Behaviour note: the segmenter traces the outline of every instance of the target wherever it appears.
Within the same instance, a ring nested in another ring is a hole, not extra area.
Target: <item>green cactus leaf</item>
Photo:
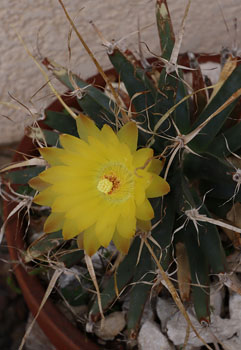
[[[13,184],[27,184],[30,179],[40,174],[45,168],[45,167],[40,166],[37,166],[33,167],[26,168],[19,170],[15,170],[4,174],[4,178],[7,180],[8,180]]]
[[[125,288],[132,279],[135,272],[136,268],[137,259],[140,247],[140,239],[136,238],[132,244],[128,253],[128,254],[121,263],[118,268],[115,275],[111,276],[105,288],[101,292],[101,300],[102,306],[104,310],[108,308],[113,302],[113,301],[117,299],[116,291],[116,287],[119,293]],[[93,317],[97,316],[99,313],[99,309],[97,299],[93,305],[91,309],[91,313]]]
[[[123,81],[130,97],[134,106],[137,113],[145,114],[146,109],[155,104],[156,91],[154,87],[142,68],[136,66],[129,60],[127,56],[123,54],[120,50],[116,48],[113,53],[109,55],[109,59],[120,76],[121,81]],[[139,92],[141,94],[135,97]],[[153,108],[149,109],[150,112]]]
[[[197,179],[204,179],[209,181],[213,183],[216,182],[230,182],[230,178],[231,166],[225,161],[220,158],[216,157],[206,153],[201,156],[198,156],[190,153],[185,155],[184,162],[184,171],[187,176],[192,180]]]
[[[173,192],[166,196],[165,199],[163,211],[161,211],[162,199],[160,198],[151,201],[155,214],[155,218],[153,219],[152,224],[157,226],[152,230],[152,235],[153,237],[162,249],[162,265],[165,270],[168,266],[170,256],[169,255],[169,249],[171,248],[171,244],[173,231],[173,227],[175,220],[176,211],[175,211],[177,203],[175,199],[175,195]],[[153,249],[156,254],[160,254],[160,251],[153,245]],[[158,224],[159,220],[161,222]]]
[[[178,81],[176,78],[176,73],[173,73],[173,75],[167,75],[165,68],[163,68],[161,72],[158,85],[159,89],[162,93],[162,94],[159,98],[161,105],[161,110],[162,114],[166,113],[174,104],[176,92],[177,91]]]
[[[49,130],[42,129],[44,130],[42,130],[44,135],[44,136],[47,143],[47,145],[51,146],[55,146],[58,147],[59,145],[59,134],[56,132]]]
[[[216,226],[210,222],[212,219],[212,217],[204,204],[202,200],[194,189],[190,189],[187,184],[185,180],[183,180],[182,184],[184,196],[183,199],[183,206],[184,210],[197,209],[197,213],[202,216],[206,218],[206,221],[199,221],[198,218],[193,220],[193,221],[189,218],[188,226],[192,226],[193,231],[195,231],[196,235],[195,240],[197,241],[199,248],[203,253],[207,260],[214,274],[226,271],[225,270],[225,256],[223,248],[221,242],[220,236]]]
[[[182,134],[186,134],[190,128],[190,112],[189,103],[187,99],[186,101],[182,103],[175,109],[174,116],[174,120],[178,128]],[[179,80],[178,83],[177,87],[176,96],[174,104],[176,104],[180,101],[186,96],[188,95],[187,87],[185,85],[182,80]]]
[[[224,203],[224,200],[215,198],[210,196],[207,196],[205,202],[205,204],[208,209],[211,213],[215,215],[221,219],[226,219],[227,214],[231,209],[233,205],[233,202],[231,201]]]
[[[198,157],[192,154],[188,154],[185,158],[184,165],[184,170],[186,175],[192,180],[198,179],[202,180],[200,184],[201,193],[205,193],[210,191],[208,196],[213,197],[219,199],[223,199],[223,201],[231,199],[235,192],[235,201],[241,201],[241,191],[238,190],[238,183],[233,180],[233,173],[235,172],[235,168],[230,164],[217,157],[212,156],[204,153],[203,157]]]
[[[132,339],[138,333],[139,325],[144,308],[150,294],[150,290],[152,286],[151,282],[155,276],[149,272],[153,270],[153,263],[150,255],[146,247],[144,245],[141,253],[140,260],[136,268],[136,269],[133,281],[134,285],[130,293],[130,302],[129,309],[127,313],[127,327],[129,335]]]
[[[230,181],[226,182],[220,182],[212,181],[214,182],[207,181],[205,180],[201,181],[200,188],[203,194],[210,190],[209,195],[211,197],[222,200],[222,205],[227,201],[231,201],[232,203],[237,202],[241,202],[241,192],[237,182],[235,182],[230,179]]]
[[[44,121],[45,123],[46,124],[55,130],[75,136],[78,136],[76,123],[75,121],[68,113],[64,112],[57,112],[49,110],[45,110],[46,118]]]
[[[141,316],[146,302],[149,296],[151,287],[152,287],[151,281],[153,281],[154,276],[150,273],[154,268],[151,256],[146,247],[143,247],[142,253],[140,257],[140,261],[136,268],[133,282],[136,282],[130,294],[130,307],[127,316],[128,321],[127,326],[130,334],[135,334],[138,329]],[[170,195],[166,196],[163,212],[163,217],[160,224],[155,227],[152,231],[152,236],[162,249],[162,252],[153,242],[149,242],[153,250],[157,256],[161,255],[161,263],[165,271],[168,267],[170,259],[171,245],[175,212],[175,195],[174,190]],[[155,218],[152,223],[155,225],[161,218],[161,206],[162,198],[152,200],[152,205],[155,212]]]
[[[58,259],[65,264],[66,267],[69,268],[83,260],[84,256],[84,250],[82,250],[78,249],[76,242],[77,241],[72,241],[71,243],[71,247],[62,254],[61,255]]]
[[[218,92],[200,115],[196,122],[193,124],[192,131],[197,127],[216,111],[232,96],[241,88],[241,66],[239,65],[232,73],[224,83]],[[224,109],[208,123],[194,139],[189,143],[189,147],[196,152],[202,152],[206,151],[210,144],[221,129],[224,123],[227,119],[235,107],[238,101],[237,97],[233,102]]]
[[[142,68],[138,66],[137,67],[129,60],[127,56],[117,49],[115,49],[113,54],[109,55],[110,60],[116,70],[120,76],[121,81],[124,83],[136,112],[137,114],[136,119],[141,122],[141,127],[149,131],[149,127],[153,130],[161,115],[164,111],[164,105],[162,108],[162,101],[161,96],[150,79]],[[141,130],[139,132],[139,144],[144,146],[151,136],[151,135]],[[163,141],[159,138],[153,147],[160,153],[163,149]],[[162,129],[168,128],[168,123],[166,122],[162,127]]]
[[[166,59],[170,59],[171,55],[175,42],[175,38],[173,29],[170,15],[166,0],[157,0],[156,5],[156,16],[158,32],[162,51],[162,57]]]
[[[70,277],[72,273],[72,280],[67,283],[61,284],[61,278],[63,281],[63,274],[60,278],[59,283],[61,293],[64,298],[71,306],[75,306],[86,305],[88,304],[91,297],[91,295],[89,292],[90,289],[94,288],[93,284],[89,275],[86,269],[84,268],[78,267],[78,269],[74,268],[68,272],[67,272]]]
[[[77,306],[84,305],[88,304],[90,298],[90,294],[84,289],[78,280],[72,282],[71,286],[69,285],[65,287],[60,289],[63,296],[65,300],[66,303],[66,301],[72,306]]]
[[[24,259],[26,263],[31,261],[42,256],[47,253],[48,253],[53,249],[60,245],[64,240],[63,241],[62,231],[59,231],[48,234],[43,234],[39,239],[32,243],[24,255]]]
[[[76,75],[68,72],[66,69],[62,68],[61,70],[57,69],[53,71],[54,74],[57,78],[59,80],[72,91],[76,90],[70,80],[70,73],[73,80],[78,88],[83,89],[82,92],[81,98],[78,98],[78,94],[76,97],[79,104],[82,110],[95,121],[98,127],[102,127],[105,122],[106,116],[111,122],[115,122],[116,120],[115,114],[112,112],[116,109],[115,107],[115,103],[103,92],[99,89],[86,82]]]
[[[226,157],[230,155],[230,151],[235,152],[241,148],[241,122],[239,122],[239,123],[233,126],[219,135],[214,138],[214,139],[206,151],[211,153],[214,155],[221,157]]]
[[[209,272],[207,259],[205,255],[198,244],[197,238],[197,234],[193,225],[190,222],[185,228],[182,233],[184,241],[188,256],[190,269],[191,273],[192,293],[192,297],[194,304],[194,308],[199,322],[204,321],[209,322],[210,315],[209,302]]]

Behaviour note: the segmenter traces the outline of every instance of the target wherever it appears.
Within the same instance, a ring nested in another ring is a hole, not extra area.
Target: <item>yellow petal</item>
[[[61,229],[62,229],[64,221],[64,217],[63,213],[51,213],[46,220],[44,226],[44,232],[49,233],[57,231]]]
[[[94,211],[95,210],[92,211],[91,205],[88,205],[88,208],[85,208],[84,205],[82,207],[78,207],[76,211],[75,208],[73,210],[66,213],[66,219],[72,220],[75,221],[79,229],[79,231],[83,231],[94,224],[95,224],[98,218],[98,217]]]
[[[29,180],[28,184],[34,189],[38,191],[42,191],[48,187],[51,186],[49,183],[47,183],[39,178],[39,176],[37,176]]]
[[[78,248],[83,250],[84,248],[84,232],[81,232],[77,237],[77,244]]]
[[[117,249],[124,254],[127,254],[129,249],[131,240],[130,238],[126,238],[120,235],[119,235],[118,231],[115,231],[113,238],[113,241]]]
[[[165,163],[165,159],[161,160],[157,159],[152,159],[151,162],[150,161],[148,168],[147,166],[148,171],[156,174],[160,174],[160,173],[162,170]]]
[[[101,139],[102,142],[112,144],[110,145],[115,146],[119,144],[119,141],[115,133],[111,127],[107,124],[103,124],[105,125],[103,126],[100,133]]]
[[[71,196],[68,197],[64,196],[62,198],[61,203],[57,204],[57,208],[60,212],[61,207],[66,209],[66,217],[70,219],[75,219],[81,216],[82,218],[84,215],[84,220],[89,220],[89,217],[95,218],[95,220],[97,219],[97,215],[98,215],[104,211],[103,205],[100,197],[96,196],[90,192],[90,194],[88,198],[88,193],[85,193],[80,196],[75,196],[77,197]],[[65,198],[65,204],[63,203],[64,199]],[[53,206],[54,208],[54,203]]]
[[[134,151],[133,158],[133,164],[135,168],[143,168],[143,169],[147,167],[149,163],[152,159],[153,155],[153,150],[150,148],[142,148],[135,152]]]
[[[136,231],[136,219],[135,215],[121,215],[118,220],[117,223],[117,230],[120,236],[127,238],[132,238],[134,235]]]
[[[43,148],[39,148],[39,151],[42,156],[47,162],[53,166],[55,165],[59,165],[63,164],[59,158],[60,156],[64,154],[65,151],[62,149],[54,147],[45,147]]]
[[[104,226],[106,227],[101,231],[99,230],[98,232],[96,231],[96,235],[100,243],[100,245],[106,248],[110,243],[111,239],[112,240],[116,225],[111,224],[113,225],[108,224],[108,225]],[[94,229],[96,230],[96,228]]]
[[[60,181],[64,182],[71,181],[71,180],[73,177],[77,177],[80,175],[79,174],[73,167],[61,166],[56,166],[49,168],[41,173],[39,174],[39,178],[44,181],[53,184],[55,184]]]
[[[75,220],[71,220],[66,218],[64,220],[63,227],[62,231],[63,237],[65,240],[71,239],[80,234],[81,231],[80,230],[78,226],[78,224]]]
[[[83,153],[87,148],[88,150],[88,144],[82,140],[74,136],[66,134],[61,134],[59,138],[60,140],[60,142],[63,148],[71,152]]]
[[[146,197],[145,191],[146,187],[143,186],[143,182],[139,181],[137,183],[136,181],[134,193],[136,205],[138,206],[142,204]]]
[[[122,151],[121,153],[120,147],[112,147],[112,144],[108,144],[101,141],[91,136],[90,135],[88,139],[91,149],[92,150],[96,152],[102,157],[103,161],[103,162],[116,160],[122,159],[123,161]]]
[[[113,236],[118,218],[120,215],[120,211],[118,207],[119,206],[111,205],[103,205],[102,208],[102,214],[101,216],[99,212],[98,214],[98,219],[96,223],[95,229],[95,233],[98,239],[102,246],[107,247],[109,244]]]
[[[92,136],[98,138],[100,134],[100,130],[98,128],[95,124],[93,120],[82,114],[78,116],[78,117],[76,120],[78,133],[80,138],[86,142],[88,142],[88,136]]]
[[[136,214],[137,218],[144,221],[151,220],[154,216],[154,212],[152,207],[150,203],[146,198],[143,203],[139,206],[137,206],[136,210]]]
[[[135,173],[135,186],[134,193],[136,205],[138,206],[142,204],[146,196],[146,194],[145,192],[151,183],[153,175],[153,174],[150,173],[142,169],[138,169]]]
[[[162,196],[166,194],[170,191],[170,187],[166,180],[165,180],[161,177],[155,174],[151,174],[153,175],[151,184],[149,186],[146,191],[146,196],[149,198],[153,198]]]
[[[137,146],[138,134],[138,130],[136,124],[133,122],[128,122],[118,131],[117,135],[121,143],[123,143],[127,144],[130,149],[132,153],[136,151]]]
[[[143,231],[145,232],[149,232],[151,229],[152,225],[150,220],[145,221],[137,219],[137,227]]]
[[[87,255],[91,256],[99,249],[100,245],[100,244],[97,237],[96,236],[94,228],[94,226],[91,227],[84,231],[84,238],[83,240],[85,252],[87,253]]]
[[[33,202],[40,205],[47,206],[51,206],[55,199],[55,197],[54,193],[51,192],[49,188],[48,188],[44,190],[35,197],[34,198]]]

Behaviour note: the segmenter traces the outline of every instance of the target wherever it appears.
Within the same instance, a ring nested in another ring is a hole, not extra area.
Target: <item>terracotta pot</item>
[[[40,305],[46,291],[37,277],[30,275],[22,262],[20,252],[25,249],[24,236],[24,223],[20,214],[17,213],[8,220],[6,227],[6,237],[11,260],[14,262],[13,267],[16,276],[26,302],[33,315],[37,313]],[[51,342],[56,348],[56,350],[100,350],[100,346],[96,344],[83,333],[71,324],[52,302],[51,298],[49,298],[38,316],[37,321],[39,325]],[[37,155],[36,147],[28,136],[25,136],[21,142],[15,155],[13,161],[15,162],[23,160],[22,154]],[[5,220],[17,204],[4,201],[4,214]],[[89,83],[94,81],[96,86],[104,86],[104,80],[99,74],[87,80]],[[220,56],[200,56],[200,63],[210,61],[215,62],[219,62]],[[64,108],[57,99],[47,108],[56,111],[60,111]],[[76,107],[78,106],[77,102],[71,97],[64,97],[64,100],[69,106]],[[113,69],[106,71],[107,75],[111,75],[117,77],[117,73]],[[187,56],[183,55],[180,64],[184,64],[188,65]],[[44,123],[40,121],[40,125],[45,128]]]

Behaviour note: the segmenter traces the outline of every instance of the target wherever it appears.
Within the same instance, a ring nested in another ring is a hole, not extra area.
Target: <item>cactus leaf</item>
[[[123,292],[128,283],[132,280],[136,268],[136,264],[140,247],[140,239],[135,239],[130,248],[128,254],[120,264],[115,274],[111,276],[105,288],[101,293],[101,303],[104,310],[114,302],[117,298],[121,292]],[[99,313],[99,308],[97,300],[96,300],[93,305],[91,309],[91,313],[93,318],[98,317]]]
[[[19,170],[15,170],[4,174],[4,178],[8,180],[13,184],[27,184],[30,179],[40,174],[45,168],[46,167],[39,166],[35,166],[37,167],[32,167]]]
[[[208,263],[206,258],[203,252],[200,248],[197,241],[196,236],[196,232],[191,223],[183,230],[184,241],[188,256],[192,282],[192,296],[194,304],[194,308],[199,322],[204,321],[208,323],[210,318],[209,299],[209,276]]]
[[[46,115],[45,124],[46,124],[55,130],[65,133],[75,136],[78,136],[76,123],[74,119],[68,114],[64,112],[56,112],[49,110],[45,110]]]
[[[53,249],[60,245],[63,242],[62,231],[57,231],[59,232],[54,232],[50,234],[43,234],[39,239],[29,246],[25,254],[24,259],[26,263],[31,261],[42,256],[46,253],[48,253]]]
[[[234,152],[240,149],[241,147],[241,137],[240,139],[241,131],[241,122],[238,123],[228,129],[223,131],[223,132],[214,138],[214,139],[208,148],[207,151],[211,150],[210,151],[212,154],[220,157],[227,156],[231,153],[229,151]]]
[[[215,117],[211,119],[198,135],[189,143],[190,148],[191,148],[196,152],[203,152],[207,149],[209,145],[214,139],[233,110],[238,101],[238,97],[240,96],[241,92],[241,66],[238,66],[232,73],[224,83],[218,92],[200,115],[195,123],[194,123],[192,128],[193,130],[206,120],[214,113],[220,109],[220,111]]]
[[[156,3],[156,17],[159,36],[161,48],[162,50],[162,57],[168,60],[171,56],[175,42],[175,38],[173,29],[170,15],[166,0],[157,0]]]

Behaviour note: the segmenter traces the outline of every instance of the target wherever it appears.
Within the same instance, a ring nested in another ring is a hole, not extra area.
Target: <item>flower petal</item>
[[[95,228],[95,233],[98,239],[102,246],[107,247],[109,244],[113,236],[118,218],[120,215],[120,210],[118,206],[112,205],[103,205],[104,211],[102,209],[102,215],[99,213]]]
[[[150,148],[141,148],[133,154],[133,164],[135,168],[142,168],[147,167],[148,163],[148,161],[152,159],[153,155],[153,150]]]
[[[150,173],[141,169],[139,169],[137,173],[136,171],[136,181],[134,193],[135,193],[135,199],[137,206],[143,203],[143,202],[146,197],[146,189],[150,186],[153,176],[154,175]]]
[[[137,206],[141,205],[142,204],[146,197],[145,191],[145,187],[144,189],[141,182],[137,182],[139,183],[136,183],[134,194],[135,194],[135,201]]]
[[[34,189],[38,191],[42,191],[48,187],[51,186],[49,183],[47,183],[39,178],[39,176],[37,176],[33,178],[28,181],[28,184]]]
[[[136,151],[137,146],[138,134],[138,130],[136,124],[133,122],[128,122],[118,131],[117,135],[121,143],[123,143],[127,144],[130,149],[132,153]]]
[[[154,212],[152,207],[148,199],[145,199],[143,203],[139,206],[137,206],[136,210],[136,214],[137,218],[144,221],[151,220],[154,216]]]
[[[83,250],[84,248],[84,232],[81,232],[77,237],[77,244],[78,248]]]
[[[161,177],[153,173],[152,176],[152,181],[146,191],[146,196],[149,198],[153,198],[162,196],[166,194],[170,191],[170,187],[166,180],[165,180]]]
[[[64,221],[64,214],[62,213],[51,213],[46,220],[44,226],[44,231],[45,233],[49,233],[57,231],[61,229],[62,229]]]
[[[99,242],[97,237],[95,233],[94,226],[91,226],[91,227],[84,231],[84,235],[83,242],[84,248],[87,255],[91,256],[98,250],[100,246],[100,242]]]
[[[44,190],[35,197],[34,196],[33,202],[40,205],[49,206],[51,207],[55,199],[55,194],[50,191],[49,186],[48,188]]]
[[[62,146],[65,150],[72,152],[76,152],[79,154],[84,153],[88,148],[88,144],[84,141],[74,136],[67,134],[61,134],[59,138]]]
[[[78,133],[80,138],[86,142],[88,142],[88,136],[92,136],[98,138],[99,138],[100,134],[100,130],[98,128],[95,124],[94,121],[83,114],[80,114],[76,120]]]
[[[75,221],[79,229],[79,231],[83,231],[94,224],[97,220],[97,217],[94,212],[95,208],[93,209],[92,203],[90,201],[90,205],[89,203],[88,208],[83,205],[82,207],[78,207],[73,209],[75,211],[70,211],[66,213],[66,219],[72,220]]]
[[[62,149],[54,147],[45,147],[43,148],[39,148],[39,151],[43,158],[52,166],[56,165],[60,165],[64,163],[59,159],[60,156],[65,154],[65,151]]]
[[[101,231],[96,232],[96,236],[98,239],[100,243],[100,245],[106,248],[110,243],[110,242],[112,239],[115,229],[116,225],[110,224],[109,224],[103,229],[102,233]],[[96,231],[96,228],[95,229]]]
[[[120,235],[119,234],[116,230],[113,236],[113,241],[117,249],[123,253],[123,254],[127,254],[129,249],[131,240],[130,238],[126,238]]]
[[[148,168],[147,166],[148,172],[151,172],[159,175],[162,170],[165,163],[165,159],[161,160],[157,159],[152,159],[151,163],[150,161]]]
[[[129,202],[123,203],[124,209],[123,208],[120,216],[117,222],[117,230],[119,235],[126,238],[131,238],[134,236],[136,229],[136,207],[133,201],[130,200]]]
[[[119,141],[115,133],[111,127],[107,124],[106,125],[105,123],[100,132],[101,140],[101,141],[105,143],[109,143],[113,147],[119,144]]]
[[[79,229],[78,224],[75,220],[71,220],[65,217],[62,231],[63,237],[66,240],[71,239],[80,234],[81,230]]]
[[[120,236],[131,239],[135,234],[136,228],[136,218],[134,217],[128,219],[128,220],[122,216],[121,215],[117,223],[117,230]]]
[[[145,232],[149,232],[151,229],[152,225],[150,220],[142,221],[144,220],[137,219],[137,227],[143,231]]]
[[[62,166],[56,166],[49,168],[39,174],[39,178],[44,181],[48,183],[55,184],[59,181],[67,182],[69,179],[69,181],[75,177],[79,177],[80,174],[72,167]]]

